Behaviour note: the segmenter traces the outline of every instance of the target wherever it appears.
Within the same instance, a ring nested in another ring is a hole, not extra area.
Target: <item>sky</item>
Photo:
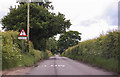
[[[106,34],[106,32],[111,31],[117,29],[118,29],[118,1],[120,0],[48,0],[51,1],[53,6],[54,6],[54,10],[51,12],[55,12],[57,14],[59,12],[65,15],[65,18],[68,20],[70,20],[72,25],[71,26],[69,29],[70,30],[79,31],[81,34],[82,32],[81,39],[82,37],[81,41],[86,41],[84,40],[92,39],[97,37],[101,34]],[[2,18],[9,13],[9,8],[12,4],[13,7],[16,3],[16,0],[2,0],[0,3],[0,19]],[[59,37],[59,35],[55,36],[57,37],[56,39],[60,38]]]

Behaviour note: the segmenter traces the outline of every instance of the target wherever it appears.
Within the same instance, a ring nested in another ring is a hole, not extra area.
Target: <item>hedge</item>
[[[40,50],[35,50],[33,47],[33,45],[31,41],[29,41],[29,50],[31,51],[27,52],[27,40],[24,40],[24,48],[23,53],[21,53],[22,45],[22,40],[19,40],[18,37],[19,33],[16,31],[6,31],[2,33],[2,69],[7,69],[17,67],[29,66],[33,66],[35,63],[39,61],[47,58],[51,56],[52,55],[50,51],[46,50],[46,52],[38,51]]]
[[[106,69],[112,71],[116,72],[120,72],[120,70],[118,66],[119,66],[120,48],[120,40],[119,42],[120,38],[120,33],[117,31],[111,31],[113,32],[109,32],[105,35],[101,35],[97,38],[81,42],[77,45],[69,48],[64,52],[63,51],[62,56],[65,56],[73,59],[82,61],[88,63],[92,64],[94,66],[98,66]]]

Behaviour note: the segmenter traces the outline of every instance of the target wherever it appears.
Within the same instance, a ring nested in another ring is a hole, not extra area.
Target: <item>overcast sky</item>
[[[80,36],[82,37],[82,41],[98,37],[101,33],[106,33],[108,31],[113,30],[118,28],[118,1],[120,0],[49,0],[52,1],[52,5],[54,6],[54,10],[53,12],[57,13],[59,12],[65,15],[66,19],[70,19],[70,20],[72,24],[72,25],[69,30],[73,30],[78,31],[83,34]],[[9,8],[12,4],[13,7],[16,3],[16,0],[1,0],[0,5],[0,19],[4,17],[3,16],[7,15],[8,11],[9,13]],[[57,38],[58,40],[58,37]]]

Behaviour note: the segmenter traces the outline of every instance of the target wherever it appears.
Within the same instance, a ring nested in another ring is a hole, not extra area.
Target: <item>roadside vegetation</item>
[[[120,33],[117,31],[111,31],[113,32],[109,32],[105,35],[100,35],[98,38],[85,41],[79,43],[79,44],[72,47],[70,47],[62,53],[62,56],[65,56],[75,60],[78,60],[83,62],[92,64],[93,66],[97,66],[103,68],[104,68],[111,71],[118,72],[120,73],[120,70],[118,66],[119,66],[119,62],[118,62],[120,55],[120,50],[119,52],[120,48],[120,41],[117,40],[120,40]]]
[[[34,3],[30,3],[30,25],[29,29],[30,31],[29,35],[30,39],[29,44],[29,52],[27,52],[27,42],[28,41],[24,40],[24,49],[23,53],[21,53],[22,45],[22,40],[18,40],[18,36],[20,31],[23,29],[27,32],[27,11],[27,4],[23,2],[18,4],[21,4],[16,8],[14,8],[10,7],[10,13],[9,13],[5,16],[2,19],[2,30],[3,28],[5,32],[2,33],[2,55],[3,69],[7,69],[20,66],[31,66],[35,64],[36,62],[49,57],[52,55],[51,52],[54,54],[55,53],[57,52],[57,47],[56,45],[57,43],[54,37],[55,35],[60,34],[66,32],[66,29],[70,28],[71,24],[70,20],[65,19],[65,15],[59,12],[58,14],[51,12],[48,10],[53,10],[54,7],[50,4],[53,2],[46,2],[46,0],[43,1],[45,2]]]
[[[27,50],[27,40],[24,40],[24,48],[23,53],[21,53],[22,45],[22,40],[19,40],[18,37],[19,33],[16,31],[6,31],[2,33],[2,66],[3,64],[2,69],[4,69],[2,70],[16,67],[31,66],[32,66],[37,62],[41,60],[49,58],[51,56],[52,56],[51,52],[47,50],[45,52],[37,50],[35,50],[31,41],[28,43],[30,43],[30,47],[29,47],[30,49],[29,50],[31,51],[27,52],[26,48]]]

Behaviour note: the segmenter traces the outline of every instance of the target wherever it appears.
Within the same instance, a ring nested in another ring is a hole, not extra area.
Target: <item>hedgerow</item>
[[[98,66],[106,69],[109,70],[116,72],[120,72],[120,70],[118,66],[119,64],[118,59],[120,56],[120,50],[119,52],[120,48],[120,41],[118,40],[120,40],[119,36],[120,38],[120,33],[117,31],[111,31],[113,32],[109,32],[105,35],[100,35],[98,38],[89,40],[82,42],[81,41],[78,45],[68,48],[63,54],[62,52],[62,56],[65,56],[73,59],[82,61],[88,63],[92,64],[94,66]]]
[[[29,52],[27,52],[27,40],[24,40],[24,46],[23,53],[21,53],[22,45],[22,40],[19,40],[18,37],[19,33],[16,31],[6,31],[2,33],[2,67],[3,69],[7,69],[15,67],[29,66],[33,66],[36,62],[47,58],[51,56],[51,52],[47,50],[48,51],[44,52],[37,50],[34,49],[33,46],[32,42],[29,41]]]

